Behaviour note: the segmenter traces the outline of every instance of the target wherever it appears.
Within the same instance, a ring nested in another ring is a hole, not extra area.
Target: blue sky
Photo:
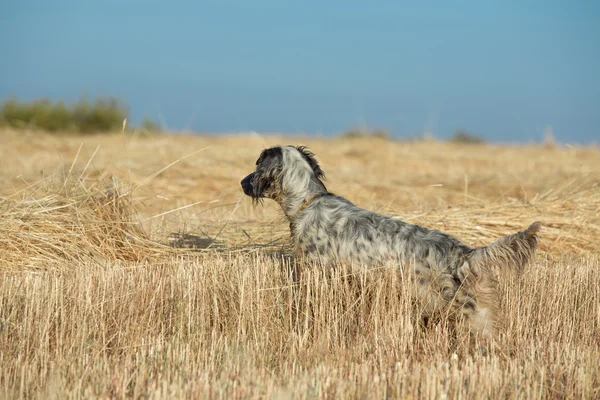
[[[37,0],[7,0],[0,2],[0,99],[14,94],[22,99],[46,97],[76,100],[81,94],[118,96],[128,104],[135,121],[147,114],[172,128],[212,132],[248,130],[329,134],[362,124],[387,130],[400,137],[431,131],[438,137],[447,137],[460,127],[497,141],[520,141],[541,140],[545,126],[551,125],[558,140],[573,142],[600,140],[600,2],[592,1],[454,1],[450,2],[266,0],[239,1]]]

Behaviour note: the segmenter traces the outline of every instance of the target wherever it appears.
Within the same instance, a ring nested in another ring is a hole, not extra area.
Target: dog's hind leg
[[[481,304],[481,299],[478,301],[467,294],[460,291],[457,293],[456,304],[458,313],[467,323],[471,332],[476,333],[484,337],[491,337],[496,331],[494,311],[486,304]]]
[[[457,291],[454,302],[458,312],[467,322],[472,331],[486,337],[490,337],[495,333],[498,322],[498,301],[497,282],[491,273],[486,269],[476,268],[468,262],[465,262],[459,270],[459,274],[461,278],[461,283]]]

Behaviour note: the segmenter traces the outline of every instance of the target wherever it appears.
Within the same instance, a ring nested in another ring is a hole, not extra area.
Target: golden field
[[[464,398],[600,398],[600,149],[592,147],[525,145],[463,145],[439,142],[405,142],[371,138],[323,138],[249,134],[212,136],[150,135],[51,136],[39,133],[0,131],[0,358],[0,398]],[[238,181],[251,171],[262,148],[278,144],[306,144],[315,152],[327,176],[328,189],[366,208],[453,234],[469,245],[485,245],[499,236],[521,230],[537,219],[544,224],[537,259],[520,278],[505,276],[501,282],[503,326],[494,346],[484,351],[473,346],[447,321],[421,328],[405,281],[394,271],[374,270],[348,275],[341,271],[330,276],[308,268],[297,282],[291,278],[287,259],[289,231],[274,202],[255,208],[242,192]],[[174,248],[168,245],[196,243],[202,248]]]

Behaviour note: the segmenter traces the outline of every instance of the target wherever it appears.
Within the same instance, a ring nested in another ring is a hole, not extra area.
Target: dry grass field
[[[123,134],[77,137],[0,130],[0,398],[293,398],[364,399],[600,398],[600,149],[536,145],[512,146],[390,141],[372,138],[318,138],[251,135],[207,136],[135,136]],[[544,225],[537,259],[520,278],[505,276],[501,282],[503,326],[494,346],[484,349],[470,345],[463,331],[448,320],[421,327],[408,284],[397,271],[375,270],[349,274],[341,270],[327,276],[317,269],[305,269],[299,281],[292,280],[287,257],[289,229],[272,201],[256,209],[243,195],[238,181],[253,169],[260,150],[273,144],[307,144],[315,153],[327,175],[328,188],[363,207],[453,234],[469,245],[481,245],[540,220]]]

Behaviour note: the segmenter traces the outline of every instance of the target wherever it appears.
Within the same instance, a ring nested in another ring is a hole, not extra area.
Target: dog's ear
[[[265,193],[271,186],[276,178],[277,174],[281,170],[282,150],[281,146],[275,146],[262,151],[256,163],[257,167],[252,179],[252,190],[254,199],[258,199],[265,197]]]
[[[296,149],[301,153],[303,157],[308,163],[312,169],[316,177],[320,180],[325,180],[325,174],[318,163],[313,153],[305,146],[297,146]]]
[[[266,178],[259,176],[255,175],[253,182],[252,188],[253,198],[256,202],[260,202],[263,196],[264,190],[265,192],[266,187],[268,187],[269,182],[264,179]]]
[[[263,150],[260,155],[256,162],[257,166],[266,160],[273,158],[280,157],[282,153],[281,148],[280,146],[278,146],[269,148]]]

